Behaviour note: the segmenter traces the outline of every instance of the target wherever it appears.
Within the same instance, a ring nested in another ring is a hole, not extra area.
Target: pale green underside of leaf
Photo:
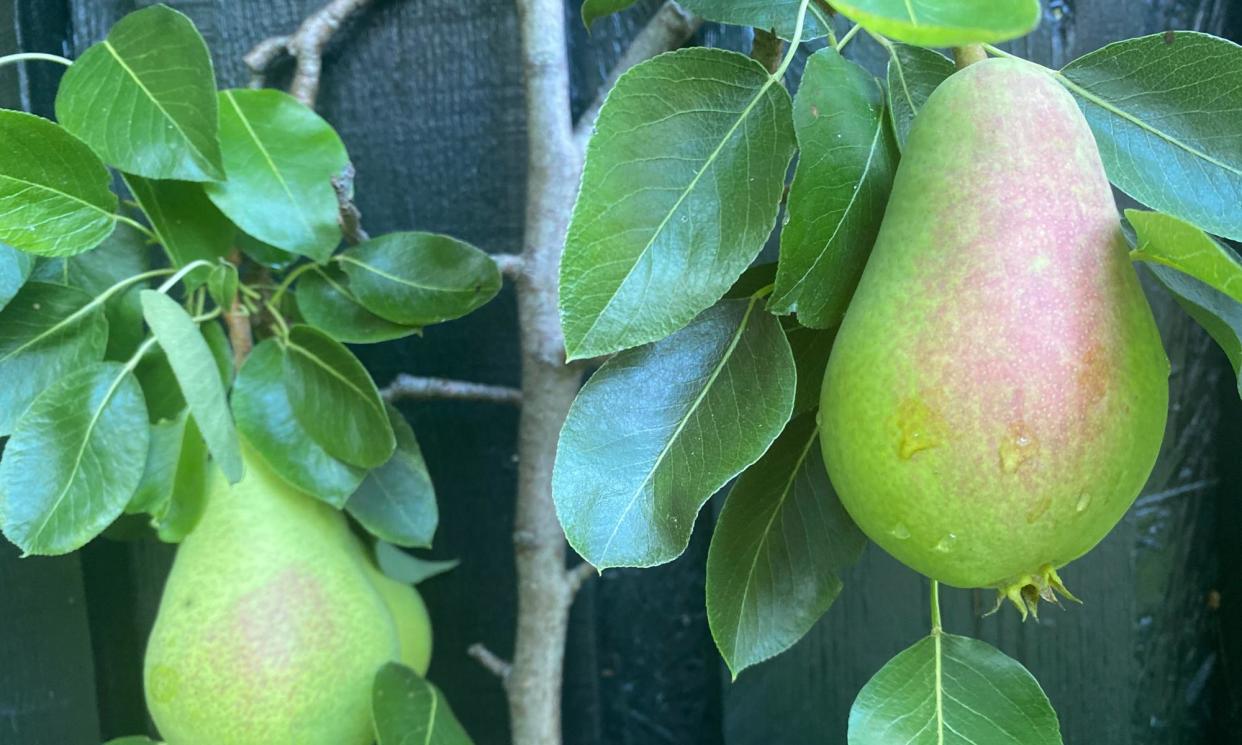
[[[1138,247],[1131,253],[1132,258],[1165,265],[1196,278],[1242,304],[1242,263],[1234,252],[1226,248],[1196,227],[1177,218],[1162,213],[1128,209],[1124,214],[1138,234]]]
[[[197,325],[183,308],[165,294],[152,290],[144,290],[141,295],[144,317],[167,357],[191,413],[205,442],[215,461],[231,484],[242,480],[244,468],[240,450],[225,391],[215,359]]]
[[[1147,264],[1148,268],[1165,287],[1173,294],[1179,305],[1201,325],[1224,351],[1238,379],[1237,388],[1242,398],[1242,304],[1192,277],[1160,264]]]
[[[386,463],[371,470],[345,506],[349,513],[373,535],[392,544],[413,548],[430,548],[438,523],[438,509],[434,488],[414,432],[403,416],[392,405],[385,405],[396,438],[397,448]]]
[[[680,5],[710,21],[752,27],[767,31],[775,31],[778,36],[787,40],[793,37],[801,0],[684,0]],[[813,0],[808,6],[802,37],[804,42],[824,36],[831,27],[831,19]]]
[[[322,332],[308,326],[299,325],[292,328],[284,345],[284,384],[293,413],[307,434],[330,455],[349,464],[364,468],[374,468],[387,462],[395,447],[395,437],[378,390],[366,369],[348,349]]]
[[[916,115],[936,87],[955,71],[954,63],[943,55],[933,50],[897,43],[890,45],[890,58],[887,68],[888,97],[889,111],[895,135],[899,148],[903,148]]]
[[[1041,12],[1039,0],[833,0],[832,6],[843,15],[870,30],[894,40],[926,47],[939,47],[998,42],[1020,37],[1032,31],[1038,24]]]
[[[68,256],[84,252],[98,245],[113,232],[118,199],[110,190],[108,170],[89,147],[52,122],[23,112],[0,110],[0,142],[4,143],[5,153],[0,162],[0,241],[26,252],[42,256]]]
[[[784,651],[802,637],[827,610],[843,588],[837,572],[857,560],[866,541],[833,493],[823,464],[814,413],[809,412],[791,422],[765,455],[743,473],[732,488],[715,527],[707,562],[706,592],[708,621],[717,646],[734,676],[746,668]]]
[[[471,740],[455,716],[440,690],[408,668],[397,663],[388,663],[378,671],[375,678],[372,697],[372,713],[378,745],[473,745]]]
[[[1023,666],[986,643],[964,637],[935,632],[891,659],[862,689],[852,707],[849,719],[848,745],[976,745],[1005,743],[1011,745],[1061,745],[1058,719],[1040,685]]]
[[[150,178],[208,181],[225,177],[217,134],[218,121],[214,74],[207,46],[187,16],[160,4],[128,14],[113,27],[106,39],[90,47],[65,73],[56,98],[57,117],[65,127],[91,146],[103,159],[120,170]]]
[[[680,328],[721,297],[757,254],[772,231],[794,142],[788,93],[756,62],[733,52],[695,48],[665,54],[636,66],[621,77],[603,107],[588,152],[580,195],[571,220],[560,275],[560,312],[570,359],[602,355],[662,338]]]
[[[1074,94],[1095,136],[1108,177],[1121,190],[1150,207],[1181,218],[1209,232],[1235,239],[1242,239],[1242,95],[1242,47],[1229,41],[1197,32],[1177,32],[1169,37],[1159,34],[1114,43],[1070,62],[1057,77]]]
[[[2,311],[25,283],[29,277],[34,267],[34,259],[28,254],[4,244],[0,243],[0,311]]]
[[[23,412],[42,391],[65,376],[103,358],[108,335],[108,324],[101,305],[92,303],[92,296],[76,288],[31,281],[21,289],[0,315],[0,378],[4,383],[0,388],[0,436],[10,434]]]
[[[418,584],[432,577],[451,571],[460,564],[459,560],[432,561],[418,558],[383,540],[378,540],[375,545],[375,556],[378,567],[388,577],[405,584]]]
[[[794,118],[800,150],[794,177],[789,193],[785,225],[781,235],[780,263],[768,310],[783,314],[797,312],[800,324],[815,328],[828,328],[839,323],[861,275],[880,225],[898,158],[884,115],[883,91],[872,76],[828,47],[815,53],[807,63],[794,107]]]
[[[0,462],[0,524],[6,537],[28,554],[59,555],[78,549],[105,529],[125,509],[141,478],[148,445],[149,429],[143,395],[134,377],[118,363],[91,364],[54,383],[37,398],[19,421]]]
[[[572,407],[561,434],[552,484],[558,515],[571,545],[595,567],[650,566],[670,561],[684,551],[699,509],[716,490],[762,455],[781,430],[791,413],[795,386],[794,362],[778,320],[746,300],[722,301],[668,339],[614,356],[586,383]]]
[[[308,435],[295,417],[283,383],[283,354],[276,339],[267,339],[255,347],[239,373],[232,392],[231,404],[237,428],[248,444],[280,477],[291,485],[339,509],[343,507],[365,477],[366,471],[347,464],[331,456]]]
[[[338,217],[338,202],[331,180],[345,168],[348,160],[343,144],[329,124],[308,108],[283,92],[268,90],[228,90],[220,92],[220,138],[227,181],[205,184],[207,195],[225,215],[249,235],[272,246],[323,262],[329,257],[341,239]]]

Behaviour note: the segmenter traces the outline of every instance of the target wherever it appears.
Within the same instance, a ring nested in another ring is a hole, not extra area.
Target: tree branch
[[[764,66],[770,74],[775,74],[780,65],[784,49],[783,41],[774,33],[760,29],[755,29],[750,56]]]
[[[262,87],[268,68],[285,52],[294,57],[296,64],[295,74],[289,92],[307,106],[313,108],[318,93],[322,68],[322,56],[328,44],[347,19],[371,4],[374,0],[331,0],[327,4],[306,18],[294,34],[286,37],[273,37],[260,42],[243,59],[252,71],[252,87]]]
[[[483,667],[498,677],[503,683],[507,683],[513,666],[490,651],[487,647],[480,643],[474,643],[467,650],[467,654]]]
[[[253,334],[250,315],[242,305],[240,292],[233,300],[231,307],[223,313],[224,320],[234,357],[234,370],[239,370],[253,348]],[[233,248],[227,259],[240,269],[243,259],[240,250]]]
[[[497,265],[502,275],[516,281],[521,278],[523,271],[523,258],[521,255],[509,254],[492,254],[491,257]]]
[[[674,0],[668,0],[652,17],[648,23],[635,37],[609,74],[607,80],[601,85],[597,97],[579,118],[574,131],[574,139],[579,153],[585,153],[586,145],[593,131],[595,123],[606,96],[620,76],[634,66],[661,53],[681,47],[697,30],[703,22],[701,18],[685,10]]]
[[[482,401],[513,405],[521,405],[523,391],[513,388],[431,377],[417,377],[402,373],[380,392],[386,401],[441,399]]]
[[[584,561],[566,572],[566,581],[571,594],[576,594],[586,582],[598,576],[599,573],[594,566],[589,563]]]

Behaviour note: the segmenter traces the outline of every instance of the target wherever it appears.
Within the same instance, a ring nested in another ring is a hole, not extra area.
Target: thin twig
[[[522,401],[522,393],[520,389],[433,377],[418,377],[401,373],[381,393],[386,401],[440,399],[484,401],[512,405],[520,405]]]
[[[501,679],[502,683],[507,682],[513,666],[508,662],[491,652],[487,647],[480,643],[474,643],[467,650],[467,654],[474,659],[483,667]]]
[[[268,68],[285,52],[293,56],[296,62],[295,74],[289,92],[307,106],[313,108],[318,93],[322,69],[322,56],[328,44],[347,19],[371,4],[374,0],[331,0],[327,4],[305,19],[294,34],[284,37],[273,37],[260,42],[243,58],[252,71],[251,87],[262,87]]]
[[[635,37],[609,74],[608,78],[600,87],[597,97],[578,119],[574,131],[574,139],[579,151],[584,153],[604,100],[618,78],[632,67],[661,53],[679,48],[695,33],[704,20],[686,10],[673,0],[668,0],[652,17],[648,23]]]
[[[497,265],[502,275],[516,281],[521,277],[523,269],[523,259],[521,255],[511,254],[492,254],[491,257]]]
[[[566,582],[571,595],[576,594],[586,582],[598,576],[599,573],[594,566],[589,563],[584,561],[566,572]]]
[[[239,370],[253,348],[253,334],[250,315],[242,305],[242,297],[240,293],[233,299],[231,307],[224,314],[224,319],[233,353],[235,370]],[[240,269],[243,259],[240,250],[235,248],[229,253],[228,260]]]
[[[353,201],[353,186],[355,174],[353,163],[348,163],[343,171],[331,180],[337,198],[339,211],[338,219],[344,239],[351,245],[356,245],[370,239],[368,234],[361,224],[361,213]]]

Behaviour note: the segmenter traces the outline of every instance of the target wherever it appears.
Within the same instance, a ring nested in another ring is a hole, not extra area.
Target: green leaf
[[[111,234],[116,224],[117,197],[111,192],[108,170],[89,147],[52,122],[26,113],[0,109],[0,142],[4,142],[5,156],[0,162],[0,241],[32,254],[44,256],[66,256],[81,253],[95,247]]]
[[[238,441],[216,360],[195,322],[183,308],[165,294],[152,290],[144,290],[141,294],[144,317],[163,351],[177,380],[183,396],[209,451],[231,484],[241,480],[244,470]]]
[[[1015,745],[1058,745],[1062,742],[1057,717],[1039,684],[1024,667],[987,643],[963,637],[936,632],[895,656],[864,686],[854,703],[849,716],[848,745],[890,745],[895,742],[919,745],[986,743],[1011,743]]]
[[[1159,264],[1148,264],[1147,267],[1161,283],[1172,293],[1179,304],[1194,320],[1202,326],[1224,351],[1238,379],[1238,393],[1242,398],[1242,304],[1197,279]]]
[[[284,384],[293,413],[308,435],[330,455],[349,464],[365,468],[375,468],[387,462],[396,447],[395,436],[377,388],[361,362],[346,348],[321,331],[305,325],[292,327],[285,343]]]
[[[422,326],[462,317],[490,301],[500,290],[501,275],[494,261],[485,253],[470,245],[447,236],[427,233],[405,232],[390,234],[364,242],[341,253],[336,259],[350,280],[350,289],[359,302],[373,313],[389,321],[408,326]]]
[[[70,373],[103,358],[109,328],[101,304],[94,304],[91,296],[75,288],[32,281],[26,284],[0,314],[0,380],[5,381],[0,387],[0,436],[12,433],[19,417],[43,390]]]
[[[371,471],[346,504],[348,512],[372,534],[390,543],[406,547],[430,548],[438,523],[438,510],[434,488],[414,432],[403,416],[390,404],[386,408],[396,439],[397,447],[387,462]]]
[[[1023,36],[1035,29],[1039,23],[1041,12],[1039,0],[832,0],[832,5],[839,13],[869,30],[897,41],[927,47],[940,47],[999,42]]]
[[[773,228],[794,143],[788,92],[758,63],[739,54],[714,49],[692,48],[657,56],[624,73],[605,102],[589,146],[581,189],[569,229],[560,275],[560,311],[569,359],[593,357],[657,340],[680,328],[720,298],[757,255]]]
[[[633,5],[637,0],[583,0],[581,11],[582,22],[589,30],[595,20],[621,11]]]
[[[285,93],[274,90],[235,89],[220,92],[220,137],[227,180],[205,185],[207,195],[225,215],[250,236],[279,249],[306,256],[318,261],[326,261],[341,240],[338,202],[331,180],[347,166],[348,158],[343,144],[331,126],[313,111]]]
[[[440,690],[407,667],[391,661],[377,671],[373,686],[372,711],[378,745],[407,745],[413,743],[428,745],[472,745],[472,741],[456,718]]]
[[[1172,32],[1116,42],[1071,62],[1058,74],[1061,81],[1076,97],[1096,138],[1108,177],[1120,189],[1149,207],[1174,215],[1215,234],[1242,239],[1242,117],[1242,48],[1230,41],[1196,32]]]
[[[827,610],[843,588],[837,572],[858,560],[866,540],[842,507],[829,482],[820,451],[815,413],[808,413],[792,420],[765,455],[742,474],[731,490],[716,525],[707,560],[706,591],[708,621],[718,649],[735,677],[744,669],[785,651],[802,637]]]
[[[65,128],[89,144],[105,161],[122,171],[147,177],[206,181],[224,178],[217,132],[218,121],[214,74],[208,48],[191,21],[184,15],[164,5],[157,5],[127,15],[113,26],[106,39],[88,48],[64,74],[56,98],[56,116]]]
[[[4,244],[0,244],[0,312],[9,303],[28,279],[34,266],[34,261],[30,255]]]
[[[365,477],[366,471],[346,464],[331,456],[308,435],[294,415],[283,381],[283,353],[276,339],[267,339],[254,348],[239,372],[232,395],[232,407],[237,428],[248,444],[287,483],[339,509],[343,507]]]
[[[790,345],[796,367],[797,381],[793,417],[801,414],[818,408],[825,371],[837,330],[820,330],[808,328],[786,321],[784,325],[785,334]]]
[[[839,323],[862,273],[882,220],[898,157],[884,115],[884,93],[875,78],[828,47],[809,57],[794,105],[794,121],[801,153],[790,190],[775,287],[768,303],[769,311],[782,314],[796,312],[801,325],[823,329]]]
[[[682,0],[681,5],[707,20],[722,23],[752,27],[768,31],[774,31],[783,39],[791,39],[797,22],[800,0]],[[832,22],[823,9],[813,0],[808,7],[801,40],[808,41],[825,35]]]
[[[67,285],[81,289],[93,296],[103,294],[116,284],[148,270],[148,248],[145,237],[133,227],[121,224],[115,232],[98,247],[76,256],[39,260],[30,278],[40,281]],[[136,283],[126,290],[109,297],[103,308],[108,321],[108,339],[105,359],[126,360],[135,352],[145,337],[139,293],[146,284]]]
[[[899,149],[903,149],[915,117],[935,88],[956,70],[954,63],[943,55],[933,50],[896,43],[889,46],[890,58],[887,68],[888,97],[889,111]]]
[[[299,259],[298,255],[274,247],[239,231],[236,237],[236,242],[243,254],[257,263],[277,271],[282,272],[292,267]]]
[[[85,366],[48,387],[31,405],[18,422],[0,462],[0,524],[6,537],[28,554],[57,555],[76,550],[111,524],[122,512],[141,479],[148,446],[149,426],[141,389],[127,368],[117,363],[105,362]]]
[[[432,561],[418,558],[383,540],[378,540],[375,545],[376,562],[381,572],[392,579],[407,584],[418,584],[430,578],[453,570],[460,564],[460,560]]]
[[[208,292],[218,307],[225,309],[231,308],[236,300],[239,289],[239,278],[237,267],[229,262],[221,261],[212,267],[207,279]]]
[[[207,448],[196,425],[185,411],[177,417],[152,426],[148,453],[142,478],[125,511],[130,514],[147,513],[152,516],[151,523],[161,541],[179,543],[195,527],[205,506],[207,487]]]
[[[159,181],[128,175],[123,179],[148,218],[155,233],[176,267],[182,267],[196,260],[212,261],[227,255],[232,246],[236,231],[232,224],[207,197],[201,184],[182,181]]]
[[[155,741],[143,736],[128,736],[108,741],[105,745],[163,745],[162,741]]]
[[[1242,304],[1242,263],[1234,252],[1226,248],[1198,228],[1177,218],[1157,212],[1126,209],[1125,216],[1137,232],[1138,247],[1130,253],[1132,259],[1165,265],[1189,275]]]
[[[686,548],[698,511],[713,493],[763,454],[789,419],[795,392],[795,371],[792,356],[778,320],[756,308],[757,301],[726,300],[705,312],[689,326],[665,340],[614,356],[586,383],[573,404],[561,434],[552,483],[557,512],[571,546],[597,569],[618,566],[650,567],[676,558]]]
[[[352,344],[385,342],[418,333],[418,328],[395,324],[372,313],[361,305],[350,290],[348,277],[336,266],[314,268],[299,278],[296,287],[297,306],[307,323],[318,328],[339,341]]]

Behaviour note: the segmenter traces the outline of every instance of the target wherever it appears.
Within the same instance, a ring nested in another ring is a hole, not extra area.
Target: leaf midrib
[[[1166,132],[1156,128],[1134,115],[1125,111],[1076,82],[1063,71],[1052,70],[1051,74],[1064,86],[1076,94],[1108,112],[1131,123],[1136,126],[1197,158],[1201,159],[1238,177],[1242,177],[1242,170],[1221,161],[1197,149]]]
[[[313,239],[315,235],[315,231],[302,209],[301,205],[294,196],[286,180],[247,117],[238,104],[232,91],[224,91],[223,94],[229,102],[243,126],[267,164],[302,224],[306,228],[308,236]]]
[[[818,435],[818,426],[812,428],[806,444],[796,460],[788,478],[783,487],[778,501],[767,523],[761,533],[743,588],[743,593],[739,606],[737,623],[735,628],[732,659],[737,660],[739,631],[742,624],[742,618],[758,561],[759,556],[768,540],[773,526],[791,492],[795,481]]]
[[[111,55],[120,66],[132,79],[164,117],[170,122],[175,130],[181,137],[195,157],[196,164],[201,170],[204,162],[210,164],[210,159],[200,150],[177,120],[161,103],[158,99],[144,83],[133,69],[128,65],[108,39],[104,39],[101,44]]]
[[[83,458],[92,434],[103,412],[111,401],[120,385],[131,369],[127,366],[122,366],[120,374],[115,377],[100,404],[95,410],[86,428],[79,448],[76,454],[67,479],[63,487],[52,505],[47,511],[42,522],[37,530],[31,535],[29,543],[33,547],[46,528],[52,517],[59,509],[71,487],[76,482]]]
[[[341,262],[348,262],[387,280],[410,287],[414,289],[453,294],[471,294],[477,292],[473,287],[444,287],[422,284],[416,282],[385,271],[367,262],[362,261],[347,254],[340,254],[335,258]]]
[[[721,372],[731,359],[749,322],[752,313],[758,300],[752,298],[727,348],[693,403],[686,411],[644,478],[635,490],[627,505],[618,518],[612,532],[600,552],[600,563],[606,562],[606,558],[613,541],[629,513],[638,501],[644,489],[653,477],[688,423],[714,385]]]
[[[642,249],[634,258],[633,262],[609,299],[596,315],[590,326],[582,336],[579,348],[586,344],[600,322],[616,300],[645,255],[650,251],[653,245],[687,198],[695,189],[703,176],[719,157],[725,146],[731,139],[743,122],[747,120],[760,101],[764,98],[770,88],[778,82],[778,78],[769,73],[763,83],[709,156],[655,229]]]
[[[383,413],[382,408],[378,407],[368,394],[360,388],[351,380],[320,358],[310,350],[289,339],[285,342],[290,350],[297,352],[330,375],[344,384],[363,400],[373,410]]]

